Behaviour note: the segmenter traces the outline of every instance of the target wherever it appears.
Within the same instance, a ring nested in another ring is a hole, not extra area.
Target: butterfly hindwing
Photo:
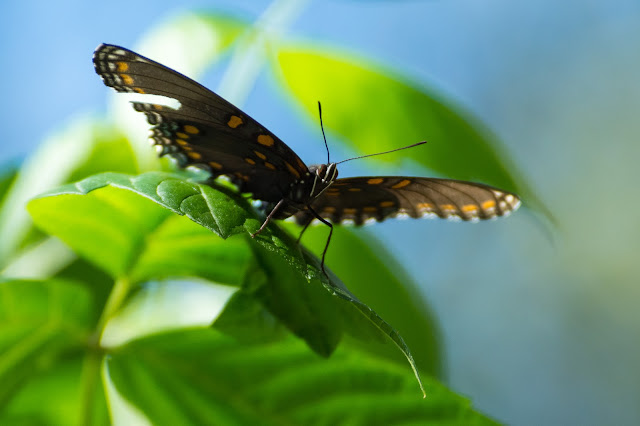
[[[328,189],[311,203],[311,207],[323,217],[336,224],[349,219],[358,225],[371,220],[381,221],[387,218],[402,215],[416,218],[433,215],[443,218],[458,217],[463,220],[486,219],[504,215],[516,209],[519,204],[519,198],[513,194],[486,185],[449,179],[410,177],[363,177],[339,179]],[[306,224],[313,220],[313,216],[307,209],[296,214],[297,223]]]
[[[149,122],[153,125],[151,137],[155,145],[161,146],[161,154],[172,154],[184,165],[195,165],[205,167],[215,176],[223,174],[228,175],[238,183],[242,191],[252,192],[255,198],[271,201],[278,201],[294,182],[308,174],[308,169],[299,157],[283,142],[256,121],[224,99],[193,80],[165,66],[122,47],[103,44],[94,53],[94,67],[106,85],[120,92],[160,95],[177,100],[181,104],[177,110],[167,106],[140,102],[132,103],[135,109],[146,114]]]

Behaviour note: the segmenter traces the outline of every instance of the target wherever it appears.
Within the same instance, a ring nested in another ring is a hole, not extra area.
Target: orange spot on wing
[[[380,184],[385,180],[381,178],[372,178],[367,180],[367,183],[371,185],[376,185]]]
[[[406,179],[405,179],[401,181],[392,186],[393,189],[397,189],[402,188],[410,184],[411,182],[410,180]]]
[[[273,146],[275,142],[273,138],[270,135],[262,134],[257,137],[257,142],[262,145],[269,147]]]
[[[457,210],[455,206],[451,204],[442,204],[444,205],[440,205],[440,209],[444,211],[455,211]]]
[[[176,136],[182,139],[188,139],[189,137],[190,136],[185,133],[180,132],[176,132]]]
[[[186,146],[188,143],[185,141],[181,139],[176,139],[176,143],[182,146]]]
[[[255,165],[257,163],[254,160],[248,157],[244,159],[245,161],[246,162],[251,165]]]
[[[212,161],[213,162],[209,162],[209,165],[213,168],[217,170],[221,170],[223,167],[220,163]]]
[[[307,166],[299,159],[301,158],[296,158],[297,165],[298,165],[300,169],[307,169]]]
[[[116,62],[117,72],[124,72],[128,71],[129,67],[129,65],[125,62]]]
[[[262,153],[256,150],[252,151],[262,160],[266,160],[267,156]]]
[[[494,200],[490,200],[485,202],[481,204],[482,209],[490,209],[494,207],[495,207],[496,204]]]
[[[469,204],[470,205],[465,205],[460,209],[464,212],[471,213],[469,212],[474,212],[478,211],[478,207],[477,205]]]
[[[134,79],[130,76],[127,74],[121,74],[120,76],[124,84],[129,85],[133,85],[134,83]]]
[[[392,201],[384,201],[380,203],[381,208],[382,207],[392,207],[396,204]]]
[[[202,156],[200,153],[196,152],[189,151],[191,152],[187,152],[187,155],[191,158],[195,160],[199,160],[203,157]]]
[[[323,213],[334,213],[336,210],[336,208],[332,206],[327,206],[323,209]]]
[[[298,180],[300,177],[300,173],[289,163],[285,161],[285,164],[289,172],[292,173]]]
[[[272,164],[268,162],[265,161],[264,164],[266,167],[272,170],[276,170],[276,167]]]
[[[197,134],[201,131],[198,128],[192,125],[186,125],[184,126],[184,130],[186,133],[193,134]]]
[[[352,188],[348,188],[348,191],[353,192],[359,192],[363,189],[355,187],[350,187]]]
[[[236,176],[244,181],[248,181],[249,179],[248,175],[238,172],[236,172],[235,175]]]
[[[349,214],[353,215],[357,213],[357,209],[355,208],[346,208],[343,210],[344,214]]]
[[[416,206],[420,209],[425,209],[430,210],[434,208],[433,204],[427,203],[420,203]]]
[[[243,121],[241,117],[234,115],[232,115],[229,120],[227,124],[229,127],[234,128],[234,129],[243,124]]]
[[[365,206],[363,209],[364,212],[371,213],[377,212],[378,209],[376,207],[370,206]]]
[[[139,93],[140,94],[145,94],[145,91],[143,89],[139,88],[135,87],[137,88],[134,88],[135,92]]]

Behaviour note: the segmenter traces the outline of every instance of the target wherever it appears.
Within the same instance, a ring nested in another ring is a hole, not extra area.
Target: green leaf
[[[323,356],[329,356],[336,348],[340,340],[343,330],[339,313],[339,305],[336,301],[317,279],[308,280],[295,269],[291,267],[280,255],[269,250],[258,244],[251,244],[257,263],[267,279],[258,286],[253,282],[251,292],[268,310],[294,333],[304,339],[314,351]]]
[[[190,234],[163,224],[173,219],[171,212],[186,216],[224,238],[240,232],[253,233],[259,228],[261,221],[255,218],[247,202],[238,195],[224,188],[184,181],[166,173],[153,172],[136,177],[110,173],[92,177],[72,185],[65,186],[31,202],[28,206],[36,224],[64,241],[82,256],[117,277],[128,274],[139,279],[150,278],[162,268],[152,267],[172,260],[163,258],[163,246],[173,250],[174,264],[194,274],[203,274],[203,269],[188,268],[185,264],[199,265],[218,279],[226,278],[236,285],[246,273],[253,278],[243,284],[244,290],[258,299],[266,309],[319,353],[327,357],[335,348],[344,330],[355,337],[384,341],[386,335],[404,353],[419,380],[417,369],[408,348],[398,333],[367,306],[361,302],[333,275],[328,280],[321,271],[318,259],[299,247],[291,237],[272,223],[256,239],[247,240],[264,276],[246,271],[247,257],[240,258],[242,248],[230,244],[241,242],[235,238],[215,246],[206,265],[191,260],[191,244],[185,244],[183,252],[173,238],[191,238]],[[144,250],[154,240],[170,242],[154,249]],[[177,270],[174,266],[166,269],[166,273]],[[154,201],[165,209],[160,208],[144,198]],[[239,255],[230,255],[235,249]]]
[[[61,360],[53,368],[40,372],[29,380],[13,397],[11,403],[0,412],[0,424],[7,425],[38,425],[61,426],[76,425],[109,426],[110,422],[99,371],[91,392],[86,387],[80,386],[87,372],[85,366],[83,358],[79,353]]]
[[[117,131],[114,126],[109,126],[94,122],[93,126],[91,140],[92,140],[91,149],[85,161],[77,166],[66,180],[68,182],[73,182],[101,172],[110,171],[108,172],[135,173],[138,171],[137,162],[130,144],[123,134]]]
[[[68,387],[56,389],[45,384],[49,381],[66,375],[64,366],[71,359],[79,360],[84,353],[91,330],[93,317],[90,312],[91,302],[89,293],[81,285],[60,280],[40,281],[17,281],[0,281],[0,383],[0,413],[9,417],[15,416],[19,417],[31,415],[30,413],[51,410],[59,414],[69,414],[72,418],[81,412],[76,404],[72,407],[65,405],[55,407],[43,401],[57,400],[56,394],[74,394],[78,397],[78,369],[74,381],[66,381]],[[36,396],[43,397],[48,396],[40,400]]]
[[[439,344],[439,329],[429,308],[418,292],[418,287],[394,258],[393,254],[387,250],[374,238],[363,230],[353,230],[339,226],[334,228],[330,248],[327,253],[327,264],[341,279],[366,305],[370,306],[403,335],[414,356],[421,371],[436,376],[441,372]],[[313,251],[317,256],[321,255],[327,241],[328,231],[325,226],[311,226],[304,232],[303,243]],[[382,353],[393,359],[405,361],[395,351],[390,351],[385,347],[381,347]],[[287,223],[287,228],[299,233],[299,228]]]
[[[112,128],[100,124],[90,117],[85,116],[69,122],[63,129],[53,134],[24,162],[13,184],[7,193],[0,214],[0,267],[4,266],[24,248],[26,244],[42,240],[42,235],[35,233],[26,211],[25,206],[29,199],[58,185],[77,179],[85,177],[89,174],[110,170],[128,172],[137,172],[131,149],[121,135],[114,132]]]
[[[279,340],[286,336],[287,332],[283,325],[270,313],[258,299],[244,291],[240,290],[235,293],[226,304],[223,310],[213,323],[215,329],[240,341],[251,342],[266,342],[274,340]],[[264,274],[258,268],[253,268],[252,272],[260,275],[264,279]],[[256,278],[249,278],[252,282]]]
[[[526,203],[550,216],[510,159],[502,143],[474,118],[435,91],[409,82],[396,73],[362,60],[358,60],[327,50],[314,49],[310,47],[290,47],[282,45],[277,52],[277,61],[282,82],[317,125],[317,100],[322,101],[324,125],[362,153],[367,154],[389,150],[427,139],[428,145],[398,153],[404,158],[411,158],[420,164],[440,174],[458,179],[483,182],[519,194]],[[371,161],[397,161],[397,155],[378,156]]]
[[[298,341],[292,338],[275,343],[242,343],[209,329],[196,329],[162,334],[133,341],[113,353],[108,362],[109,373],[119,393],[135,405],[156,425],[195,424],[260,425],[305,424],[496,424],[471,409],[468,401],[454,394],[435,381],[428,381],[428,395],[425,400],[416,392],[414,379],[407,370],[393,363],[350,348],[341,348],[329,359],[319,358]]]
[[[149,173],[137,177],[108,173],[91,177],[75,184],[67,185],[29,203],[28,208],[36,224],[47,232],[60,238],[79,254],[116,278],[126,275],[132,280],[137,281],[174,276],[198,276],[222,283],[237,284],[241,282],[248,252],[243,242],[236,239],[223,242],[205,229],[170,212],[183,214],[225,238],[242,229],[245,218],[244,211],[225,194],[208,186],[187,182],[167,173]]]
[[[92,297],[92,306],[90,310],[92,314],[92,323],[97,324],[100,315],[113,288],[114,283],[113,279],[102,270],[96,267],[91,263],[81,258],[77,258],[57,272],[53,279],[62,280],[75,282],[85,287]]]
[[[7,167],[0,168],[0,209],[1,209],[5,198],[11,186],[15,180],[17,176],[17,169],[9,166]]]

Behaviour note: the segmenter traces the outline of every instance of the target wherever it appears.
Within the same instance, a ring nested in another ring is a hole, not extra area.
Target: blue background
[[[640,3],[636,1],[549,1],[470,0],[429,2],[309,1],[287,36],[339,46],[388,64],[404,75],[439,90],[475,113],[503,140],[515,162],[558,220],[559,227],[549,239],[540,222],[525,209],[505,220],[475,225],[428,221],[391,221],[369,229],[405,264],[436,313],[442,327],[448,383],[456,391],[471,397],[476,407],[499,420],[514,424],[640,424],[640,314],[640,236],[638,174],[640,112]],[[101,41],[133,47],[145,31],[183,10],[215,8],[255,19],[271,4],[266,1],[181,1],[179,9],[174,1],[48,2],[26,0],[0,2],[1,122],[0,164],[23,159],[51,133],[63,128],[78,115],[93,112],[106,114],[107,91],[93,71],[90,55]],[[261,78],[243,108],[293,147],[308,164],[325,160],[318,130],[293,122],[279,112],[291,107],[274,94],[275,86],[268,76]],[[213,89],[218,88],[219,75],[212,71],[200,81]],[[340,176],[354,175],[363,166],[344,166]],[[416,141],[398,141],[399,146]]]

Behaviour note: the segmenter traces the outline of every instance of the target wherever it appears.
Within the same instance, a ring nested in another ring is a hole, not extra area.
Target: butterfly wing
[[[516,195],[487,185],[457,180],[413,177],[358,177],[339,179],[323,193],[311,203],[311,207],[324,218],[336,224],[349,219],[358,225],[371,220],[381,221],[387,218],[403,215],[415,218],[432,215],[443,218],[458,217],[463,220],[486,219],[504,215],[518,208],[521,201]],[[315,217],[306,209],[295,214],[296,221],[301,224],[307,224]]]
[[[214,176],[227,175],[239,183],[242,191],[254,193],[254,198],[270,201],[279,201],[292,183],[308,174],[308,168],[302,161],[287,145],[252,118],[219,96],[193,80],[165,66],[119,46],[102,44],[95,51],[93,60],[96,71],[106,85],[120,92],[160,95],[175,99],[181,103],[178,109],[147,103],[133,102],[135,110],[146,113],[149,123],[153,125],[151,137],[155,145],[160,146],[161,155],[172,154],[180,161],[182,166],[195,165],[209,169]]]

